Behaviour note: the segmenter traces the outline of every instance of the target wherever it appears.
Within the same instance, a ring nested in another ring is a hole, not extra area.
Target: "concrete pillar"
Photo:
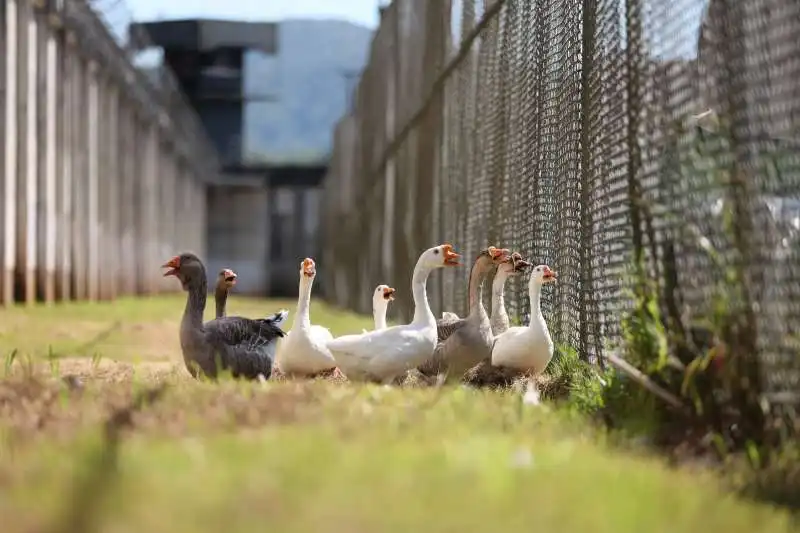
[[[36,270],[37,262],[36,251],[37,219],[38,157],[37,150],[37,112],[38,26],[31,4],[20,4],[18,8],[20,36],[19,64],[20,88],[18,95],[18,109],[20,113],[20,122],[18,154],[19,162],[17,176],[18,184],[17,219],[17,262],[15,274],[15,291],[17,299],[29,304],[34,303],[36,298]]]
[[[198,202],[198,195],[194,171],[194,167],[190,167],[187,171],[186,178],[186,200],[184,206],[186,227],[184,236],[185,240],[181,243],[181,249],[187,250],[191,250],[198,254],[201,252],[197,249],[196,229],[197,221],[196,213]]]
[[[145,193],[146,179],[145,174],[148,170],[146,157],[149,140],[147,136],[147,131],[139,117],[135,115],[133,124],[134,130],[132,147],[134,171],[133,178],[134,204],[134,215],[133,220],[134,224],[133,233],[134,248],[137,252],[136,257],[136,292],[141,295],[147,292],[148,286],[146,274],[150,255],[146,245],[146,221],[148,214],[146,208],[147,197]]]
[[[156,148],[156,157],[158,172],[158,179],[155,184],[155,188],[157,196],[155,205],[157,214],[158,224],[155,228],[153,236],[154,247],[157,250],[156,255],[160,258],[168,255],[172,255],[165,242],[167,237],[167,217],[165,212],[168,196],[168,188],[169,174],[167,165],[168,161],[168,156],[163,145],[159,143]],[[161,292],[165,290],[167,286],[166,280],[163,277],[155,281],[156,292]],[[163,132],[158,127],[159,139],[163,138]]]
[[[205,184],[203,180],[204,176],[196,176],[194,187],[196,189],[197,201],[194,210],[193,217],[195,224],[193,229],[195,236],[195,246],[198,254],[202,257],[207,257],[207,248],[206,244],[207,238],[207,193]]]
[[[18,116],[17,112],[18,98],[18,61],[19,55],[18,9],[17,0],[4,0],[5,4],[4,37],[5,88],[4,131],[4,165],[2,207],[3,235],[2,258],[2,278],[0,282],[0,296],[4,305],[12,304],[14,300],[14,273],[16,266],[16,221],[18,157]]]
[[[177,166],[176,162],[177,154],[173,145],[167,152],[167,159],[164,163],[167,174],[163,179],[165,184],[164,207],[162,210],[164,217],[164,237],[161,239],[164,244],[163,248],[166,255],[178,253],[173,250],[178,250],[177,227],[178,219],[175,207],[175,197],[178,193],[177,189],[178,185],[177,180]],[[174,292],[178,287],[176,283],[169,283],[166,288],[169,292]]]
[[[162,173],[160,167],[160,133],[158,125],[150,124],[148,128],[146,157],[147,169],[144,177],[145,181],[145,208],[147,215],[146,219],[145,246],[148,252],[148,260],[145,271],[148,282],[148,293],[157,293],[161,279],[158,267],[165,259],[161,259],[159,242],[162,216],[160,212],[159,183]]]
[[[39,298],[50,304],[56,300],[55,280],[56,262],[57,172],[57,165],[59,114],[57,86],[62,82],[58,79],[59,44],[53,30],[42,16],[40,21],[43,49],[41,56],[43,65],[39,94],[43,101],[39,108],[42,113],[39,124],[43,131],[39,138],[44,141],[40,144],[41,159],[38,248],[39,281]]]
[[[122,290],[124,294],[133,295],[137,290],[137,254],[135,246],[136,240],[136,192],[135,188],[137,176],[135,165],[136,159],[135,116],[129,101],[123,98],[120,108],[120,122],[119,155],[122,166],[122,178],[120,198],[120,211],[121,215],[120,224],[123,247],[121,254],[122,269],[124,285]]]
[[[140,195],[139,199],[138,238],[137,249],[140,253],[139,275],[141,276],[141,291],[146,294],[150,294],[156,291],[160,273],[159,267],[166,259],[160,257],[158,253],[157,238],[157,231],[159,227],[157,183],[158,163],[158,136],[157,127],[151,124],[142,124],[142,144],[139,150],[142,165],[141,172],[137,172],[136,177]]]
[[[72,49],[74,53],[72,60],[74,79],[72,99],[73,114],[72,157],[72,209],[72,245],[71,249],[72,261],[72,295],[74,299],[81,300],[87,298],[87,254],[88,234],[86,221],[88,205],[87,198],[87,136],[86,121],[87,98],[86,65],[76,47]]]
[[[116,259],[115,249],[109,247],[109,210],[108,197],[109,183],[112,178],[109,166],[109,137],[111,133],[110,112],[108,94],[108,81],[99,66],[95,78],[97,98],[97,107],[98,119],[96,128],[97,136],[96,142],[97,156],[96,166],[97,170],[97,245],[98,263],[97,267],[98,291],[98,299],[105,300],[110,299],[110,279],[115,276],[114,265]]]
[[[103,254],[103,262],[109,261],[108,267],[106,297],[112,299],[116,298],[123,283],[124,274],[121,267],[122,262],[123,243],[119,225],[121,204],[127,200],[120,197],[121,183],[123,176],[123,166],[119,156],[119,138],[120,132],[119,109],[119,92],[115,84],[110,79],[106,86],[108,133],[106,140],[105,159],[105,169],[107,173],[102,180],[107,184],[103,201],[106,215],[105,250],[109,250],[109,254]]]
[[[73,239],[72,224],[73,214],[72,210],[73,194],[73,154],[74,124],[73,117],[76,111],[73,105],[75,87],[74,64],[74,36],[68,32],[63,40],[60,57],[61,74],[60,81],[57,85],[59,91],[58,152],[59,156],[58,160],[59,176],[57,180],[57,199],[58,223],[56,227],[57,252],[56,269],[56,286],[57,298],[62,301],[70,300],[72,293],[72,245]]]
[[[99,150],[99,121],[100,117],[99,108],[98,65],[94,60],[90,60],[88,65],[87,82],[87,88],[88,104],[87,108],[88,122],[87,126],[88,140],[87,154],[88,160],[87,176],[88,256],[87,274],[88,280],[88,299],[95,302],[99,296],[99,245],[100,241],[99,234],[100,225],[99,214],[99,174],[98,170]]]
[[[176,169],[176,193],[174,197],[174,210],[176,214],[176,221],[175,236],[173,244],[174,249],[179,250],[183,250],[187,244],[188,237],[187,232],[188,226],[186,222],[187,211],[186,207],[188,203],[187,199],[188,195],[188,191],[186,175],[186,162],[182,157],[178,162]]]

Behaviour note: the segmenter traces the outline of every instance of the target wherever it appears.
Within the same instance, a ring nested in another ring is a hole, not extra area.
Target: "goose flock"
[[[411,288],[415,309],[411,323],[388,327],[385,320],[388,307],[397,290],[382,283],[372,293],[374,330],[335,337],[325,326],[312,323],[310,313],[312,286],[317,273],[315,260],[306,257],[300,264],[298,302],[292,327],[286,332],[282,327],[289,314],[285,309],[265,318],[228,317],[225,310],[228,293],[236,283],[237,273],[225,268],[219,273],[215,289],[216,319],[203,322],[208,290],[206,269],[202,261],[192,253],[179,254],[162,266],[168,269],[164,276],[177,276],[188,295],[179,334],[185,364],[192,376],[216,379],[219,369],[225,369],[237,378],[266,380],[275,375],[298,378],[336,376],[351,381],[401,385],[411,371],[430,383],[441,384],[462,380],[466,374],[481,370],[528,377],[528,387],[535,386],[533,379],[545,370],[553,355],[553,343],[540,308],[541,287],[557,280],[557,275],[547,264],[534,267],[517,252],[491,246],[480,251],[471,268],[468,285],[469,311],[463,318],[446,311],[438,321],[431,310],[426,291],[428,277],[434,270],[459,266],[461,257],[450,244],[440,244],[421,253],[412,274]],[[531,313],[530,325],[511,327],[504,303],[504,288],[507,280],[530,268],[528,284]],[[492,286],[491,315],[487,314],[482,297],[485,279],[496,270]]]

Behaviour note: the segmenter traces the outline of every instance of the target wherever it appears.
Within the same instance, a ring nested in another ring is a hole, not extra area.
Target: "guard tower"
[[[219,152],[223,171],[243,167],[243,123],[245,102],[272,99],[264,95],[245,95],[243,67],[245,51],[257,50],[269,55],[277,54],[277,27],[276,23],[226,21],[222,20],[193,19],[189,20],[174,20],[131,24],[129,28],[129,41],[134,49],[142,49],[146,44],[163,48],[165,64],[173,71],[180,87],[196,111]]]
[[[135,51],[154,46],[163,49],[165,63],[173,72],[180,87],[196,111],[220,154],[221,168],[216,181],[207,185],[207,266],[211,275],[224,267],[232,268],[240,274],[236,291],[245,293],[278,296],[296,294],[298,258],[315,255],[318,248],[318,207],[321,183],[328,163],[304,164],[275,164],[247,161],[243,149],[245,107],[248,102],[277,100],[270,96],[244,94],[244,56],[249,49],[273,56],[278,55],[279,23],[244,22],[202,19],[134,23],[129,28],[129,46]]]

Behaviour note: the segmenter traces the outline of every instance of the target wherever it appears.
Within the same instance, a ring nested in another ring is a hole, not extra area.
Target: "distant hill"
[[[279,54],[275,58],[251,52],[245,60],[245,89],[248,95],[275,95],[279,100],[275,102],[256,102],[248,104],[245,113],[245,157],[251,161],[288,162],[303,162],[326,159],[331,150],[333,127],[346,110],[348,83],[342,72],[361,71],[365,65],[373,32],[369,28],[341,20],[316,20],[292,19],[280,22],[279,33]]]

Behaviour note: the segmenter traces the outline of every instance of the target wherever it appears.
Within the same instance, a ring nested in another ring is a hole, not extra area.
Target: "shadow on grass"
[[[156,386],[139,392],[128,405],[113,411],[104,424],[101,448],[93,453],[86,461],[86,471],[76,479],[73,488],[69,493],[74,496],[68,502],[63,517],[48,530],[52,533],[87,533],[96,529],[96,521],[103,497],[111,491],[118,469],[118,458],[122,432],[133,425],[133,414],[161,399],[168,386],[163,383]]]

